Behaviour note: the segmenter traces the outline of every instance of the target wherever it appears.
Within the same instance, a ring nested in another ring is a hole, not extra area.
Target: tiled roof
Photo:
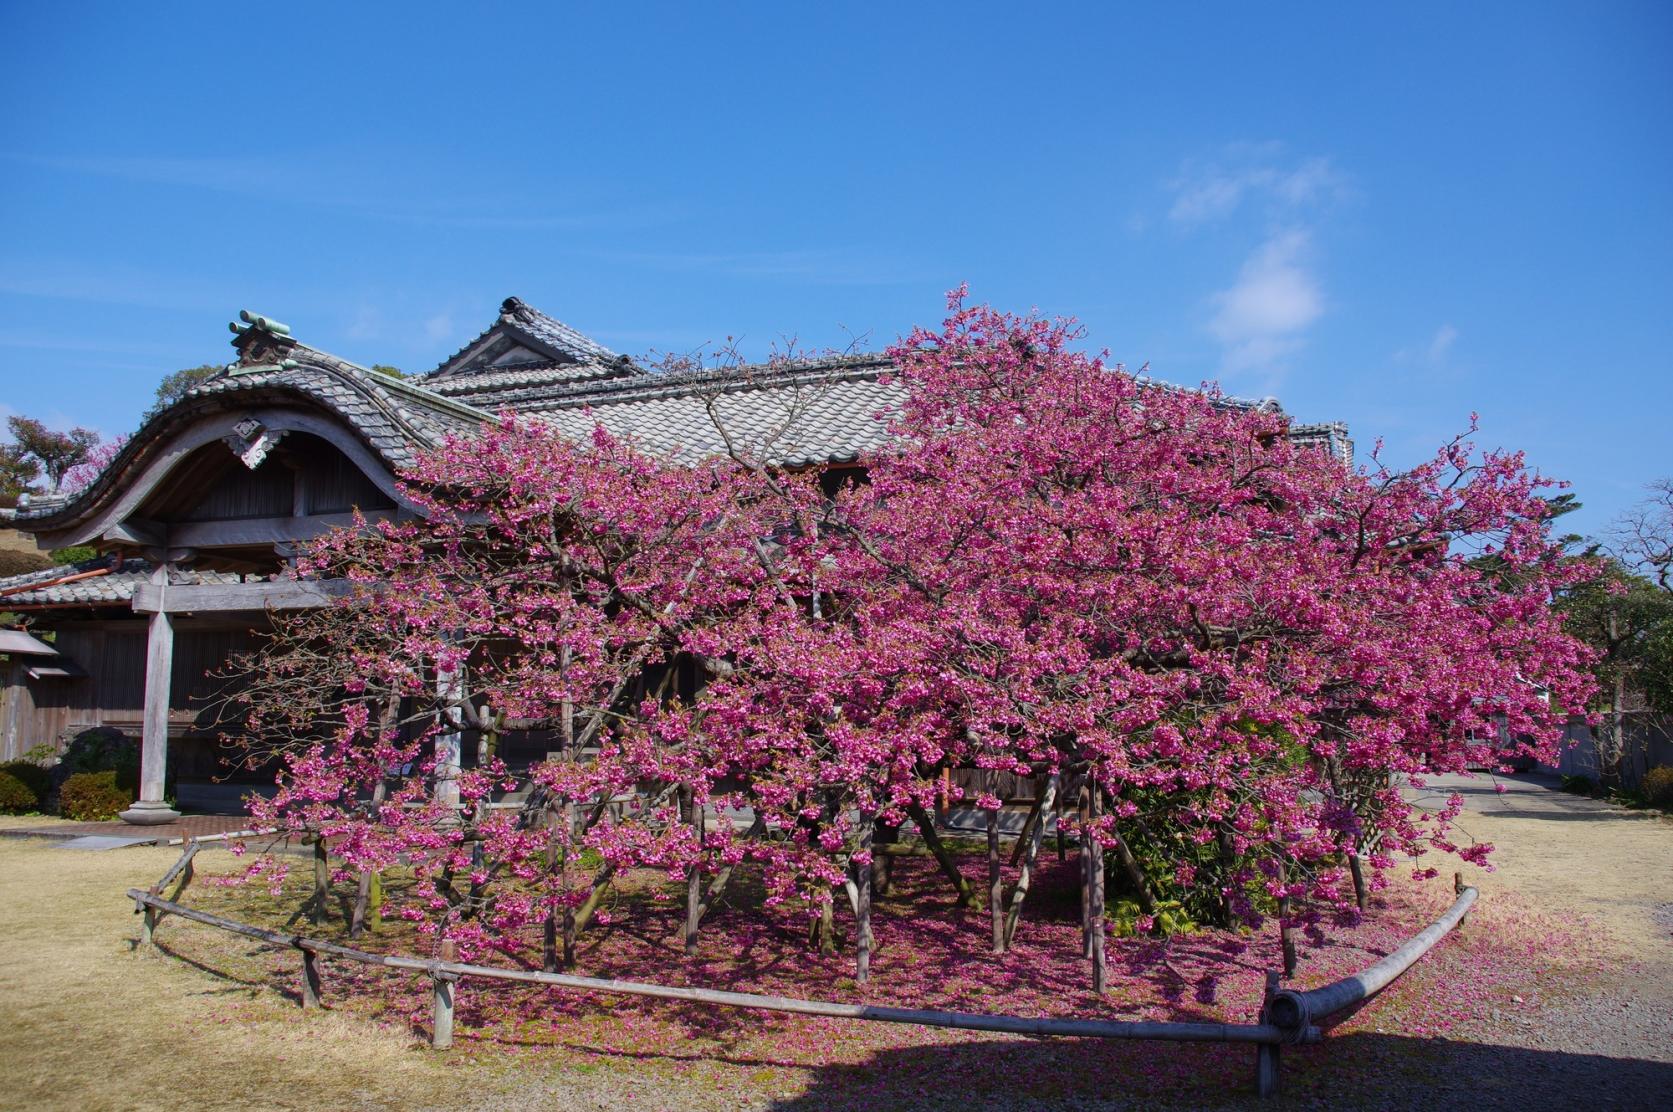
[[[653,375],[571,387],[526,400],[516,407],[580,439],[599,424],[615,435],[632,439],[649,452],[688,462],[727,453],[728,446],[716,422],[717,416],[736,450],[765,461],[790,466],[849,462],[884,445],[889,415],[904,396],[900,386],[878,381],[891,365],[885,357],[864,356],[670,375]]]
[[[1345,465],[1353,467],[1355,446],[1348,433],[1348,428],[1345,422],[1329,422],[1327,423],[1292,424],[1288,430],[1289,440],[1298,445],[1323,448]]]
[[[236,364],[188,391],[177,403],[152,414],[94,482],[65,498],[36,498],[16,511],[18,525],[28,528],[81,512],[81,507],[93,504],[175,428],[201,414],[205,407],[219,403],[232,407],[301,396],[338,415],[394,472],[410,468],[424,449],[438,444],[450,433],[470,433],[492,414],[391,376],[383,375],[302,344],[286,340],[283,361]]]
[[[426,377],[430,380],[494,372],[490,354],[487,365],[478,365],[485,351],[504,347],[515,341],[544,352],[555,362],[631,365],[628,361],[582,333],[510,296],[502,303],[500,315],[490,326],[442,362]],[[491,338],[498,338],[498,344],[484,344]]]
[[[299,343],[290,350],[297,366],[261,366],[245,369],[236,367],[197,386],[186,395],[186,399],[264,390],[280,390],[310,397],[341,416],[392,468],[403,469],[416,462],[416,451],[439,443],[450,433],[474,431],[489,414],[413,383],[367,369]]]
[[[416,383],[432,392],[486,409],[496,409],[508,405],[515,407],[521,402],[542,396],[553,388],[624,377],[625,373],[620,363],[611,364],[541,361],[498,365],[490,369],[452,376],[420,379]]]
[[[502,305],[502,316],[509,318],[509,322],[538,340],[574,356],[577,360],[607,363],[620,358],[617,354],[562,322],[512,297]]]
[[[57,607],[76,606],[101,607],[129,604],[138,585],[149,581],[153,567],[144,559],[129,559],[116,564],[102,558],[74,565],[0,579],[0,609],[25,610],[36,607]],[[177,573],[175,583],[228,584],[242,582],[238,574],[188,569]]]

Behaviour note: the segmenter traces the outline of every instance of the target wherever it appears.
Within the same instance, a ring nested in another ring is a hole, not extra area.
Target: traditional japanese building
[[[237,358],[221,372],[149,418],[95,482],[67,497],[21,504],[12,525],[34,535],[41,550],[88,544],[102,553],[97,560],[0,579],[0,612],[18,613],[36,635],[0,641],[4,703],[0,711],[0,759],[14,759],[41,743],[58,747],[90,728],[111,727],[142,738],[141,798],[123,817],[140,824],[175,818],[164,798],[165,773],[185,784],[224,773],[215,745],[221,731],[220,670],[230,654],[255,645],[274,611],[324,604],[336,586],[288,579],[283,571],[299,545],[360,515],[369,520],[413,515],[396,479],[423,451],[509,411],[584,438],[597,424],[669,458],[694,461],[727,451],[726,438],[759,458],[788,467],[847,468],[886,442],[887,415],[900,398],[900,387],[886,383],[887,357],[864,355],[674,373],[653,372],[512,297],[489,327],[430,373],[409,380],[388,376],[302,344],[284,324],[247,312],[233,328]],[[1351,460],[1352,445],[1344,425],[1292,425],[1291,437]]]

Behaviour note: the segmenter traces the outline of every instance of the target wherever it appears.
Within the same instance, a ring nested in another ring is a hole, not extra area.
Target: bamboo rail
[[[174,915],[278,947],[297,950],[301,955],[300,996],[303,1008],[320,1008],[324,996],[319,960],[327,956],[381,967],[427,973],[433,981],[432,1047],[445,1050],[452,1045],[455,984],[466,978],[529,983],[570,989],[701,1003],[763,1011],[1036,1036],[1254,1044],[1256,1051],[1256,1091],[1263,1098],[1277,1093],[1280,1047],[1322,1041],[1317,1022],[1371,998],[1396,980],[1462,921],[1479,896],[1455,877],[1456,900],[1447,912],[1393,953],[1354,975],[1311,991],[1281,990],[1277,973],[1269,973],[1259,1021],[1253,1024],[1132,1021],[1012,1016],[823,1001],[485,966],[455,961],[452,940],[443,940],[441,960],[376,954],[320,939],[270,930],[187,907],[159,893],[175,877],[190,879],[190,863],[199,846],[190,842],[181,858],[151,890],[127,889],[135,911],[146,916],[140,944],[154,945],[154,930],[163,915]]]

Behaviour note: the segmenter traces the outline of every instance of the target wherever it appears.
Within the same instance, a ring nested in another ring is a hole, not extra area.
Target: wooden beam
[[[207,584],[171,585],[165,589],[156,584],[141,584],[136,587],[132,604],[133,611],[141,613],[166,613],[234,611],[260,611],[270,609],[305,609],[329,605],[333,600],[349,593],[353,589],[348,580],[284,580],[234,584]]]
[[[99,538],[104,541],[143,547],[165,547],[167,543],[167,527],[159,523],[140,518],[130,518],[109,527]]]
[[[229,546],[266,545],[309,540],[334,529],[354,527],[357,515],[351,513],[328,514],[177,523],[169,527],[168,538],[170,545],[202,549]],[[368,523],[396,519],[398,511],[392,510],[363,511],[361,518]]]

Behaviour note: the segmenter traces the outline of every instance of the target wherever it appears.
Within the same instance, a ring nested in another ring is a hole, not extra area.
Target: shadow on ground
[[[1253,1096],[1254,1049],[1250,1047],[1080,1041],[979,1042],[883,1051],[861,1064],[818,1068],[806,1092],[770,1105],[781,1112],[822,1112],[845,1109],[913,1108],[975,1110],[1050,1107],[1072,1109],[1232,1108],[1467,1109],[1648,1108],[1673,1090],[1673,1064],[1370,1033],[1352,1033],[1313,1047],[1285,1049],[1282,1062],[1282,1091],[1278,1100],[1262,1101]]]

